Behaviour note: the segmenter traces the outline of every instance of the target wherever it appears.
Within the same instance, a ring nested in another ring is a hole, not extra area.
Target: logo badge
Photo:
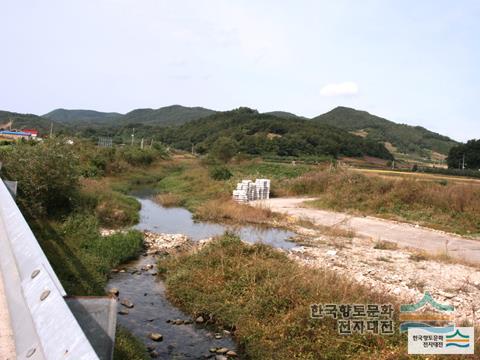
[[[408,354],[474,354],[474,327],[453,327],[453,329],[449,327],[410,327],[408,330]]]

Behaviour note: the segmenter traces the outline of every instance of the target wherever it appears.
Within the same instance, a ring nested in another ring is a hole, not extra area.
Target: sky
[[[265,111],[284,110],[308,117],[314,117],[340,105],[368,111],[396,122],[419,125],[461,141],[480,137],[480,40],[480,1],[406,0],[274,0],[174,0],[0,0],[0,109],[24,113],[44,114],[56,108],[125,112],[138,108],[155,108],[175,104],[225,110],[245,106]]]

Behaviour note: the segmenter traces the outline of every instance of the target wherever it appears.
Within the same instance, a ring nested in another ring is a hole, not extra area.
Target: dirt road
[[[306,218],[319,225],[328,226],[337,226],[342,229],[349,229],[354,231],[357,235],[372,238],[376,240],[382,240],[394,242],[403,247],[411,247],[421,249],[433,254],[445,253],[445,250],[450,256],[476,263],[480,263],[480,240],[471,240],[454,235],[410,224],[380,219],[368,216],[364,217],[358,216],[353,216],[343,213],[308,208],[303,205],[303,201],[314,200],[313,198],[276,198],[272,199],[254,202],[254,205],[268,206],[272,211],[286,214],[300,218]]]

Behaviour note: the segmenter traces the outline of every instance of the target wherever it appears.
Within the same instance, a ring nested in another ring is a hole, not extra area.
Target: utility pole
[[[134,143],[134,135],[135,137],[134,133],[135,129],[133,128],[132,128],[131,143],[132,147]]]
[[[464,152],[462,159],[462,170],[465,170],[465,154]]]
[[[153,146],[153,143],[154,141],[152,137],[150,145],[150,150]]]
[[[191,151],[192,155],[194,155],[194,145],[192,142],[192,146]]]
[[[392,169],[395,169],[395,159],[393,159],[392,164]]]
[[[50,138],[54,137],[53,136],[53,122],[51,122],[50,133]]]
[[[141,146],[140,146],[143,151],[144,147],[144,138],[142,138],[141,141]]]

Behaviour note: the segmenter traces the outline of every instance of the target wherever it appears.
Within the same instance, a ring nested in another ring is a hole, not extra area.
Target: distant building
[[[0,131],[0,140],[11,140],[28,139],[32,138],[32,134],[27,132],[20,131],[16,131],[2,130],[4,131]]]
[[[27,133],[29,133],[30,134],[32,138],[37,138],[38,136],[38,130],[34,129],[23,129],[22,132]]]

